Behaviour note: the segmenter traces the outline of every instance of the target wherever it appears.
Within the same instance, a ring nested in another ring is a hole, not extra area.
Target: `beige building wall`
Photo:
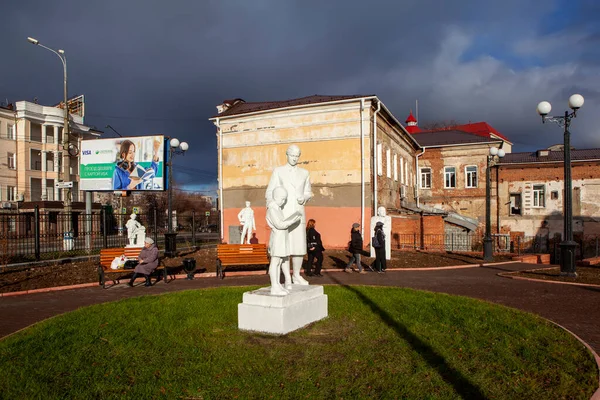
[[[239,226],[237,214],[244,206],[244,201],[251,201],[257,225],[257,238],[262,242],[268,240],[269,231],[265,218],[266,209],[265,192],[273,169],[286,163],[286,149],[292,144],[298,145],[302,152],[299,165],[309,171],[314,196],[306,206],[306,217],[315,219],[326,246],[342,247],[346,245],[352,223],[357,222],[368,228],[373,211],[373,165],[378,166],[373,156],[377,146],[373,146],[374,117],[376,108],[368,98],[336,103],[314,104],[289,109],[275,110],[249,115],[232,116],[218,120],[218,143],[222,144],[222,180],[223,240],[229,242],[229,230]],[[377,140],[382,146],[384,156],[381,160],[383,173],[378,179],[378,204],[388,207],[396,207],[398,202],[400,180],[386,174],[387,158],[386,151],[407,161],[407,177],[414,174],[414,149],[410,148],[408,134],[390,120],[382,118],[384,111],[377,115]]]
[[[12,138],[15,134],[15,121],[14,112],[11,110],[0,108],[0,202],[5,202],[13,200],[12,197],[17,185],[17,172],[15,163],[17,156],[16,140]],[[9,156],[15,161],[11,161],[9,166]]]

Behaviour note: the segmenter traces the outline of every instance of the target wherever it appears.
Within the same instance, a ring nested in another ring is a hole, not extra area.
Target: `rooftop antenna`
[[[417,126],[419,122],[418,106],[418,99],[415,100],[416,106],[416,112]]]
[[[118,132],[110,125],[106,125],[105,129],[106,128],[110,128],[113,131],[120,137],[122,137],[122,135]]]

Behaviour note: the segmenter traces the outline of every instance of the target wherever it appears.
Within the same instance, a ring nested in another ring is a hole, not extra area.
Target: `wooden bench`
[[[266,244],[217,244],[217,277],[224,278],[224,267],[228,266],[243,265],[266,265],[267,274],[270,261],[267,250]]]
[[[137,259],[140,253],[142,248],[134,247],[136,248],[117,248],[101,249],[100,254],[100,263],[98,267],[99,281],[99,285],[106,289],[106,274],[116,275],[116,278],[111,279],[113,282],[113,286],[118,284],[123,274],[131,275],[135,271],[132,269],[111,269],[111,264],[115,257],[119,257],[124,254],[129,259]],[[159,277],[162,273],[162,279],[168,284],[166,267],[159,262],[159,266],[154,271],[152,275],[157,274]]]

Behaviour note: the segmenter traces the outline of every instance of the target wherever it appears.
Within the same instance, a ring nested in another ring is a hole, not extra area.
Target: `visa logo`
[[[92,154],[91,150],[84,150],[82,153],[82,155],[90,155]]]

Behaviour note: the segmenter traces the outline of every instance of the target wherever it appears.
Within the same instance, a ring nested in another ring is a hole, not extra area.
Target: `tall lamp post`
[[[569,99],[568,104],[573,112],[565,111],[564,116],[548,116],[551,110],[551,104],[546,101],[540,102],[537,107],[537,112],[542,118],[543,124],[547,121],[553,122],[564,128],[564,223],[564,232],[563,241],[560,245],[561,251],[561,258],[560,262],[561,270],[560,274],[564,276],[576,277],[575,254],[577,244],[573,239],[572,214],[572,189],[571,166],[571,155],[570,134],[569,130],[571,119],[576,117],[576,112],[584,105],[584,98],[579,94],[573,94]]]
[[[495,147],[490,147],[488,156],[487,156],[486,179],[486,221],[484,243],[484,261],[488,262],[493,260],[493,240],[491,234],[491,167],[493,166],[493,162],[496,156],[500,158],[504,157],[505,153],[503,149],[499,149]]]
[[[28,37],[27,40],[34,45],[41,47],[57,55],[61,61],[63,66],[63,99],[64,103],[63,126],[63,162],[62,168],[66,170],[64,176],[68,178],[68,173],[70,166],[70,152],[74,148],[69,146],[70,133],[69,122],[67,78],[67,63],[65,51],[61,49],[55,50],[43,45],[36,38]],[[71,188],[63,187],[63,198],[66,216],[65,223],[64,242],[65,250],[71,250],[73,245],[72,232]],[[60,181],[60,168],[57,172],[58,176],[58,181]]]
[[[173,167],[172,169],[173,158],[175,154],[184,154],[189,148],[188,142],[181,142],[176,138],[171,138],[169,142],[169,158],[167,163],[168,171],[168,224],[167,233],[165,233],[165,256],[170,257],[174,257],[176,254],[176,237],[177,233],[173,232],[172,207],[173,179]]]

